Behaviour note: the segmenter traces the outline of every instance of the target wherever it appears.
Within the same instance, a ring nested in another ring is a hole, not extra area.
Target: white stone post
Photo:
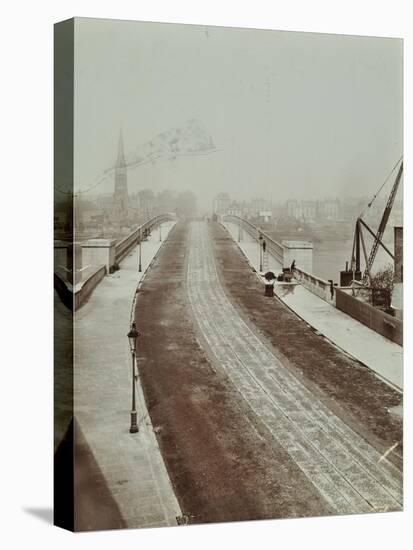
[[[105,265],[108,273],[109,273],[111,268],[115,263],[115,249],[116,239],[90,239],[82,243],[83,265],[84,267]]]

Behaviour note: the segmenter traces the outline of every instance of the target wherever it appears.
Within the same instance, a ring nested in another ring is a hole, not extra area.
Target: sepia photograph
[[[54,25],[54,508],[54,524],[73,531],[165,527],[271,519],[308,518],[403,511],[403,39],[397,38],[76,17]]]

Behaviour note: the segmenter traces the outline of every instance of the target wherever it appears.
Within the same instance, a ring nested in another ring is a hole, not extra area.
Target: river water
[[[313,271],[315,275],[326,280],[333,279],[334,282],[339,283],[340,279],[340,271],[345,269],[346,260],[350,263],[353,242],[352,238],[351,240],[342,240],[336,241],[330,240],[314,243],[313,254]],[[388,264],[393,262],[389,255],[380,247],[379,247],[373,268],[373,273]],[[385,242],[385,245],[393,252],[393,242]],[[366,243],[367,254],[369,254],[371,247],[371,243]],[[361,251],[362,258],[361,263],[362,271],[364,267],[364,259]]]

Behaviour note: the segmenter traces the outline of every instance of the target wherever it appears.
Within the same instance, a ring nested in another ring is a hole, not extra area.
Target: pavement
[[[274,291],[277,296],[300,317],[331,342],[375,372],[378,377],[402,392],[403,386],[403,348],[397,344],[389,340],[329,304],[299,284],[275,284]],[[223,224],[253,267],[258,271],[259,261],[259,245],[249,234],[244,231],[242,241],[238,243],[238,225],[224,221]],[[281,271],[282,265],[269,254],[268,259],[268,268],[276,273]]]
[[[102,528],[118,528],[120,521],[129,528],[176,525],[181,512],[160,452],[143,396],[139,379],[137,385],[137,401],[139,433],[129,434],[131,398],[131,357],[127,336],[135,291],[138,283],[162,244],[159,240],[159,230],[154,230],[151,237],[142,244],[142,273],[138,273],[138,247],[120,263],[120,270],[104,278],[95,289],[89,300],[75,315],[74,335],[75,339],[74,406],[76,421],[81,430],[83,447],[88,448],[94,459],[87,475],[95,489],[94,498],[103,498],[108,491],[117,507],[116,522],[112,525],[108,522],[102,527],[99,518],[82,521],[82,517],[76,517],[79,530]],[[166,239],[175,222],[169,222],[162,225],[162,242]],[[83,495],[78,493],[74,496],[80,501]],[[82,506],[77,506],[76,511],[82,510]]]

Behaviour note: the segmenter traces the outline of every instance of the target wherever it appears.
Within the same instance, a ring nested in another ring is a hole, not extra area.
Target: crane
[[[401,162],[397,175],[384,210],[378,229],[375,235],[372,247],[366,265],[363,277],[363,282],[367,282],[370,278],[371,270],[378,251],[379,245],[383,246],[385,250],[389,253],[388,249],[383,245],[382,240],[387,224],[395,199],[403,171],[403,162]],[[363,221],[363,225],[369,230],[367,224]],[[393,260],[394,256],[390,254]],[[370,207],[373,201],[370,202]]]
[[[353,281],[356,273],[358,279],[361,280],[360,261],[360,252],[362,248],[365,262],[365,268],[362,279],[362,283],[365,287],[371,280],[371,271],[380,245],[393,260],[394,256],[388,248],[383,244],[382,239],[392,210],[403,172],[403,162],[401,157],[392,170],[378,191],[367,206],[370,207],[385,184],[401,160],[401,162],[396,177],[387,201],[378,229],[375,234],[373,231],[363,219],[361,214],[356,221],[351,260],[351,269],[353,273]],[[363,232],[363,228],[367,230],[373,238],[373,245],[368,256],[367,253]],[[348,271],[342,273],[351,273]]]

